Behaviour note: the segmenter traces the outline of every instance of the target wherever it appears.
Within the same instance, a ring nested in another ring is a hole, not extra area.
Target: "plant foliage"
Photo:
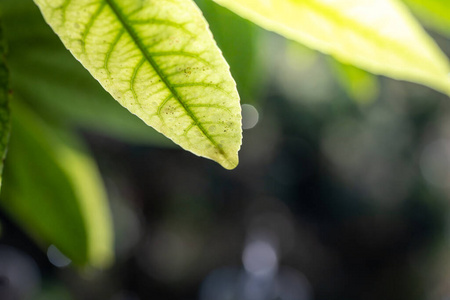
[[[229,169],[236,167],[238,162],[237,154],[241,143],[241,122],[239,100],[234,81],[230,76],[229,69],[214,42],[205,21],[193,2],[188,0],[166,1],[134,1],[114,0],[62,1],[58,3],[36,0],[48,22],[58,34],[68,49],[72,52],[115,99],[154,128],[163,133],[181,146],[199,155],[213,159]]]
[[[403,4],[396,0],[372,0],[332,1],[319,0],[291,1],[269,0],[265,1],[243,0],[214,0],[218,3],[255,22],[260,25],[306,45],[310,47],[331,55],[346,63],[352,64],[377,74],[387,75],[394,78],[412,81],[425,84],[450,95],[450,65],[448,59],[414,19]]]
[[[3,31],[0,23],[0,160],[0,184],[1,182],[1,175],[3,168],[3,162],[6,155],[8,142],[11,128],[10,123],[9,96],[10,98],[9,81],[9,72],[6,66],[6,42],[3,36]]]
[[[450,33],[449,7],[444,1],[396,0],[362,0],[340,1],[318,0],[170,0],[34,0],[36,7],[31,0],[1,0],[0,15],[4,20],[7,40],[13,50],[6,58],[6,43],[0,42],[0,157],[5,158],[10,130],[9,101],[12,97],[13,130],[8,157],[5,164],[5,179],[0,203],[7,212],[44,246],[53,244],[79,265],[104,266],[113,259],[113,232],[104,189],[97,169],[73,127],[95,128],[126,140],[162,144],[161,138],[141,122],[138,118],[189,151],[217,162],[227,169],[236,168],[242,137],[239,91],[244,102],[252,102],[256,74],[253,64],[257,50],[255,26],[226,10],[222,6],[260,26],[334,57],[339,63],[330,60],[348,93],[360,102],[373,101],[377,94],[377,80],[369,72],[425,85],[450,95],[450,65],[447,57],[411,14],[405,5],[409,5],[427,26],[446,36]],[[206,19],[212,20],[211,27],[220,49],[210,31]],[[60,43],[56,36],[81,64],[77,63]],[[91,80],[88,71],[100,84]],[[43,22],[39,9],[48,25]],[[4,37],[0,29],[0,41]]]

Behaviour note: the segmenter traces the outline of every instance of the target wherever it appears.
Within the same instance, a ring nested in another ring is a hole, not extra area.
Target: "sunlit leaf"
[[[35,0],[47,21],[72,53],[91,73],[114,98],[148,124],[167,136],[184,148],[198,155],[213,159],[229,170],[237,166],[238,160],[237,154],[241,143],[241,121],[239,99],[235,84],[229,72],[229,68],[216,45],[199,10],[191,0],[61,0],[57,1]]]
[[[4,22],[9,51],[8,56],[8,64],[11,76],[11,86],[15,94],[19,96],[41,114],[49,115],[53,118],[58,117],[67,124],[99,132],[127,142],[171,147],[175,146],[172,142],[150,127],[137,117],[126,110],[105,91],[101,86],[73,57],[62,44],[59,39],[43,19],[38,7],[31,0],[0,0],[0,12]]]
[[[260,30],[256,25],[240,17],[219,5],[209,0],[195,0],[209,24],[210,28],[219,47],[230,66],[231,73],[236,82],[240,97],[243,103],[249,103],[254,102],[258,96],[256,93],[262,89],[257,89],[258,84],[264,79],[262,69],[259,64],[258,53]]]
[[[9,74],[6,65],[6,60],[5,56],[6,52],[6,45],[3,36],[2,25],[0,19],[0,185],[3,168],[3,160],[5,159],[8,143],[10,131],[10,122],[9,99],[9,82],[8,78]]]
[[[427,85],[450,95],[450,68],[448,59],[414,19],[403,5],[396,0],[359,0],[341,1],[319,0],[213,0],[216,2],[251,20],[265,28],[279,33],[313,48],[332,55],[343,62],[355,65],[374,73],[386,75],[394,78],[412,81]]]
[[[11,138],[9,154],[5,165],[4,184],[0,204],[20,225],[41,243],[44,247],[53,244],[76,264],[82,265],[89,264],[93,266],[100,267],[107,265],[113,257],[113,236],[109,210],[104,189],[95,164],[79,140],[68,132],[56,129],[50,126],[14,98],[12,105],[13,117],[13,132]]]
[[[447,0],[403,0],[423,22],[427,26],[434,29],[450,38],[450,2]]]

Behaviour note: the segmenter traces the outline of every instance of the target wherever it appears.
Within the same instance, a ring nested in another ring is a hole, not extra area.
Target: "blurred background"
[[[77,267],[53,245],[42,246],[4,209],[0,210],[0,299],[76,300],[81,299],[141,300],[148,299],[181,300],[335,300],[407,299],[450,300],[450,102],[448,97],[422,86],[371,75],[261,29],[208,1],[197,1],[209,22],[215,37],[230,65],[242,98],[244,138],[238,167],[230,172],[216,164],[183,151],[120,107],[70,55],[45,24],[31,1],[2,0],[3,19],[9,44],[9,64],[14,95],[51,124],[61,124],[76,131],[98,165],[108,197],[115,231],[115,261],[112,267],[98,270]],[[450,40],[431,32],[442,49],[450,56]]]

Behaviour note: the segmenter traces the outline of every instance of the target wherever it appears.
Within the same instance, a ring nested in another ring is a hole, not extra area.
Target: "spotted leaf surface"
[[[228,66],[216,45],[201,13],[192,0],[35,0],[46,20],[71,52],[111,95],[131,112],[184,148],[198,155],[212,159],[229,169],[236,167],[238,160],[237,153],[240,147],[242,137],[239,99],[235,83],[230,74]]]
[[[423,84],[450,95],[450,68],[448,59],[411,15],[404,5],[396,0],[350,0],[346,1],[334,0],[213,0],[216,2],[253,21],[266,29],[271,30],[325,53],[330,54],[343,62],[355,65],[371,72]]]

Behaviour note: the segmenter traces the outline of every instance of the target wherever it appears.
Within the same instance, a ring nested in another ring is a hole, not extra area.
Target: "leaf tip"
[[[204,155],[199,155],[213,160],[219,164],[224,168],[228,170],[232,170],[236,168],[237,167],[239,163],[239,159],[238,154],[239,149],[234,148],[225,148],[221,145],[216,145],[214,148],[214,152],[210,152],[208,156],[208,154]]]
[[[221,165],[223,167],[228,170],[232,170],[236,168],[238,166],[239,162],[239,158],[238,153],[240,149],[240,147],[242,143],[242,137],[240,134],[239,142],[237,143],[232,143],[227,147],[223,147],[222,144],[216,145],[215,150],[215,155],[211,158]]]
[[[237,167],[239,163],[238,155],[237,153],[230,157],[229,156],[217,162],[221,165],[221,166],[228,170],[232,170],[236,168]]]

